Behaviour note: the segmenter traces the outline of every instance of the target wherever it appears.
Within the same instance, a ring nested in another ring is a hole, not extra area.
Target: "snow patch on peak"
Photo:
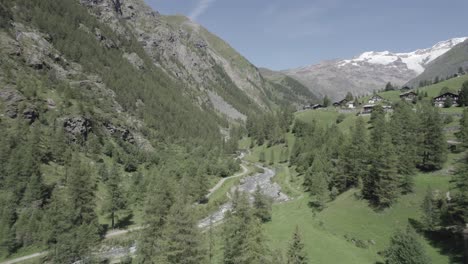
[[[365,52],[358,56],[350,60],[344,60],[338,63],[338,67],[342,67],[348,65],[358,65],[362,63],[376,64],[393,66],[396,63],[402,63],[406,64],[407,68],[414,71],[419,74],[423,72],[427,64],[448,51],[452,48],[468,39],[466,36],[461,38],[455,38],[437,43],[437,44],[430,48],[417,50],[409,53],[393,53],[388,51],[378,52],[373,51]]]

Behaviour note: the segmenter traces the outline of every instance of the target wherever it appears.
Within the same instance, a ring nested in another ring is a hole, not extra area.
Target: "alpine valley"
[[[161,14],[142,0],[0,0],[0,264],[43,263],[233,264],[380,263],[468,263],[468,38],[455,38],[410,53],[366,52],[351,59],[334,60],[300,68],[280,71],[257,67],[222,39],[187,17]],[[201,7],[211,5],[215,1],[199,0]]]

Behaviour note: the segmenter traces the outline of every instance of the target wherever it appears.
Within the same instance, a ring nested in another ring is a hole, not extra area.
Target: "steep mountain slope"
[[[417,87],[421,81],[433,81],[437,78],[447,78],[459,73],[460,66],[464,72],[468,71],[468,39],[460,43],[447,52],[440,56],[435,59],[426,65],[424,72],[415,78],[408,82],[407,86]]]
[[[214,109],[223,116],[232,119],[240,119],[245,120],[246,116],[257,111],[270,109],[280,102],[272,96],[275,88],[267,83],[262,77],[257,68],[248,61],[225,42],[199,25],[182,16],[164,16],[154,11],[141,0],[127,0],[123,1],[103,0],[81,0],[98,19],[108,25],[122,38],[129,36],[135,37],[156,66],[160,68],[174,79],[183,83],[186,88],[184,92],[198,104]],[[127,58],[137,63],[140,59],[134,54],[128,54]]]
[[[295,69],[287,70],[282,72],[297,79],[307,86],[310,90],[323,96],[328,95],[336,100],[344,97],[347,92],[351,92],[355,95],[363,95],[383,88],[387,82],[391,82],[396,85],[403,85],[423,72],[425,68],[429,63],[448,51],[458,44],[464,41],[467,38],[456,38],[446,41],[440,42],[430,48],[418,50],[407,53],[393,53],[388,51],[380,52],[366,52],[352,59],[346,60],[341,60],[325,61],[318,64]]]
[[[259,68],[260,72],[270,85],[274,87],[273,91],[275,91],[284,101],[291,102],[296,102],[302,105],[306,104],[315,103],[319,102],[319,98],[312,93],[309,89],[300,82],[295,79],[288,76],[280,72],[274,71],[264,68]]]

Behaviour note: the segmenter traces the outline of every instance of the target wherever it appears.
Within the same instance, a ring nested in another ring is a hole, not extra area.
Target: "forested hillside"
[[[285,74],[257,68],[224,41],[184,16],[164,16],[148,7],[143,0],[0,0],[0,263],[188,263],[262,264],[349,263],[461,263],[463,258],[463,233],[468,222],[467,150],[468,144],[468,77],[462,76],[415,90],[416,98],[407,102],[400,99],[400,91],[380,92],[387,105],[375,104],[370,115],[343,106],[329,107],[330,99],[316,110],[297,111],[300,106],[317,103],[319,98],[301,83]],[[452,101],[441,109],[434,107],[432,98],[451,90],[460,90],[457,108]],[[365,104],[368,97],[354,98],[357,106]]]

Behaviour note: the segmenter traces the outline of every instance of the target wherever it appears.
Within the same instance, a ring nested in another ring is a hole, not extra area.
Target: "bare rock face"
[[[4,53],[9,55],[12,56],[20,56],[21,52],[20,46],[19,46],[18,42],[11,38],[10,37],[6,32],[0,32],[0,48]]]
[[[123,57],[128,60],[130,64],[131,64],[136,68],[140,70],[144,69],[144,62],[137,54],[133,52],[134,53],[125,53],[124,52]]]
[[[199,25],[182,16],[163,16],[147,6],[143,0],[103,0],[99,1],[81,0],[99,20],[107,25],[116,33],[122,37],[132,36],[136,38],[153,62],[175,79],[184,83],[191,88],[186,91],[195,97],[202,97],[200,101],[204,101],[209,97],[205,91],[217,89],[220,83],[227,80],[235,85],[238,89],[247,94],[250,99],[260,107],[267,108],[264,100],[267,87],[257,68],[250,63],[226,43]],[[139,59],[133,54],[124,55],[135,67],[140,68],[142,65]],[[123,17],[126,25],[121,24]]]
[[[6,115],[11,118],[16,118],[18,115],[18,107],[21,102],[25,100],[24,96],[18,91],[12,88],[5,88],[7,89],[0,90],[0,99],[5,102],[6,107],[5,112]]]
[[[85,140],[87,139],[88,135],[92,130],[92,121],[85,117],[79,116],[77,117],[72,117],[65,119],[64,124],[64,129],[67,134],[69,134],[73,141],[74,141],[78,140],[79,136]]]
[[[27,108],[23,111],[23,118],[29,121],[30,125],[31,124],[36,121],[39,117],[39,112],[35,106],[31,106]]]
[[[131,144],[135,144],[135,139],[132,133],[126,128],[120,126],[116,126],[111,123],[105,123],[104,125],[107,130],[111,135],[116,136],[117,136],[124,141],[129,143]]]

